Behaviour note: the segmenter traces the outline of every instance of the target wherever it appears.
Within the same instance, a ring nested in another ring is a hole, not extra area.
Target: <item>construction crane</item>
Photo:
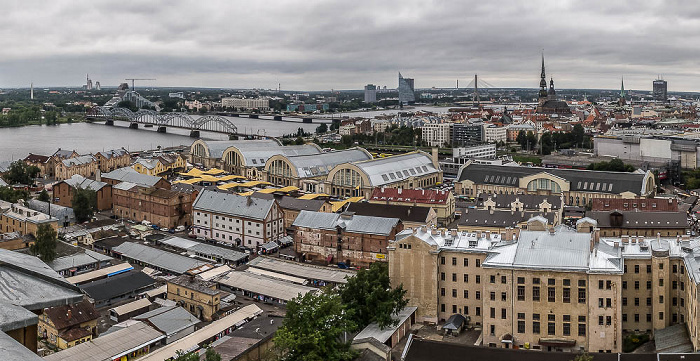
[[[149,78],[127,78],[124,80],[131,80],[132,84],[131,90],[134,91],[134,81],[139,80],[139,81],[144,80],[155,80],[157,79]]]

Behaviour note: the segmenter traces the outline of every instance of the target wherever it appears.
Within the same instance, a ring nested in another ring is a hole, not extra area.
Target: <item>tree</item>
[[[7,202],[14,203],[21,199],[25,199],[25,200],[29,198],[29,192],[24,190],[17,189],[17,190],[10,187],[0,187],[0,199]]]
[[[584,139],[585,131],[582,125],[580,124],[575,124],[571,133],[572,135],[572,140],[574,144],[574,146],[578,145],[579,147],[583,145]]]
[[[75,188],[73,196],[71,203],[77,222],[82,222],[89,221],[92,217],[95,211],[96,207],[96,192],[92,190],[79,188]]]
[[[295,143],[297,145],[301,145],[305,144],[305,143],[304,139],[300,136],[296,138]]]
[[[328,130],[328,128],[327,124],[323,123],[316,128],[316,133],[318,134],[322,134],[327,132]]]
[[[587,352],[583,352],[579,354],[571,361],[591,361],[593,360],[593,356],[589,355]]]
[[[353,143],[353,137],[349,135],[343,135],[341,138],[341,143],[345,145],[347,147],[351,147]]]
[[[330,288],[326,288],[318,292],[310,292],[291,300],[287,305],[287,312],[282,325],[277,331],[273,341],[278,351],[285,355],[284,359],[291,361],[340,361],[353,359],[355,354],[346,338],[348,332],[355,330],[355,324],[348,316],[340,296]]]
[[[219,354],[211,348],[207,348],[207,349],[205,353],[205,361],[221,361],[221,355]]]
[[[37,199],[40,201],[44,202],[48,202],[52,199],[51,198],[47,191],[45,189],[43,190],[42,190]]]
[[[186,353],[178,350],[175,357],[172,361],[200,361],[199,357],[198,352],[192,352]],[[204,361],[221,361],[221,355],[219,354],[210,347],[206,349]]]
[[[358,327],[363,328],[375,321],[381,329],[391,325],[395,325],[397,321],[392,317],[400,312],[408,302],[405,298],[406,290],[401,286],[395,288],[391,287],[388,270],[388,264],[383,262],[376,262],[371,264],[369,269],[362,269],[340,289],[341,297]]]
[[[11,163],[7,171],[4,176],[4,179],[8,182],[12,184],[22,184],[29,185],[34,183],[33,180],[41,170],[35,166],[29,166],[22,161],[18,160]]]
[[[35,237],[35,244],[30,246],[30,252],[34,255],[38,255],[41,260],[45,262],[52,262],[56,257],[57,233],[55,229],[48,224],[41,224],[37,229]]]
[[[592,163],[586,168],[589,170],[603,171],[622,172],[632,172],[636,169],[633,165],[626,164],[619,159],[620,158],[615,158],[608,162],[602,161],[604,162]]]

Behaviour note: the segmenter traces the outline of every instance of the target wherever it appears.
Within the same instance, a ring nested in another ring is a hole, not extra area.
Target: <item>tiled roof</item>
[[[97,319],[99,314],[91,303],[84,299],[84,300],[76,304],[52,307],[45,309],[44,311],[57,329],[60,330],[74,326],[79,324]]]

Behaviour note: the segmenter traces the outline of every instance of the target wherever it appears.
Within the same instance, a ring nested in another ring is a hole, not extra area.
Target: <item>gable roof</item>
[[[388,217],[401,219],[404,222],[408,222],[425,223],[430,213],[431,208],[418,206],[382,204],[377,203],[359,202],[350,203],[346,211],[352,212],[357,215],[379,217]]]
[[[201,190],[193,204],[193,209],[198,210],[260,220],[264,219],[269,213],[275,201],[268,199],[264,199],[256,197],[248,197],[225,193],[207,190]]]
[[[423,152],[418,151],[398,155],[352,163],[365,173],[369,179],[371,186],[375,187],[402,181],[411,176],[422,176],[441,172],[434,165],[430,156]]]
[[[120,182],[127,182],[142,186],[151,187],[155,186],[163,178],[139,173],[131,167],[122,167],[124,168],[119,168],[111,172],[102,174],[100,178],[105,178],[114,180]]]
[[[388,236],[401,221],[397,218],[389,218],[355,215],[350,212],[341,214],[306,211],[301,211],[295,220],[293,226],[316,229],[335,230],[338,226],[347,232],[354,233],[372,234]]]
[[[102,182],[86,178],[80,175],[76,174],[69,178],[61,182],[63,182],[74,188],[88,189],[92,190],[97,191],[108,185],[107,183]]]
[[[375,188],[370,197],[370,201],[406,202],[428,204],[442,204],[446,203],[450,195],[450,191],[441,191],[429,189],[411,189],[389,188],[385,188]]]
[[[84,299],[80,302],[75,304],[52,307],[45,309],[44,311],[48,317],[53,323],[55,327],[59,330],[97,319],[99,315],[95,308],[91,303]]]

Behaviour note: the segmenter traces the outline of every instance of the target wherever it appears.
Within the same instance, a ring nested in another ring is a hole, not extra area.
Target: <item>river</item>
[[[100,122],[64,124],[52,126],[29,126],[13,128],[0,128],[0,161],[23,159],[30,153],[46,155],[53,154],[58,148],[74,150],[81,154],[90,153],[124,147],[129,151],[155,149],[159,146],[166,147],[181,145],[190,145],[194,139],[189,137],[189,130],[174,128],[168,128],[166,133],[157,133],[154,128],[147,128],[141,127],[137,130],[127,128],[129,123],[117,121],[114,126],[107,126]],[[308,132],[313,132],[319,124],[306,124],[299,122],[291,122],[231,117],[230,120],[235,123],[240,133],[251,134],[256,134],[276,137],[295,132],[300,126]],[[202,132],[201,136],[205,139],[223,140],[228,139],[227,135],[218,133]]]

